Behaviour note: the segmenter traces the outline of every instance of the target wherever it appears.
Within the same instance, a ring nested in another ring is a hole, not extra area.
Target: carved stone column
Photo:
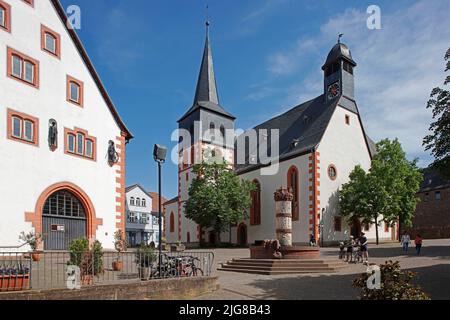
[[[289,192],[289,190],[281,188],[275,192],[274,196],[276,205],[276,230],[277,238],[280,243],[282,247],[292,247],[292,206],[293,194]]]

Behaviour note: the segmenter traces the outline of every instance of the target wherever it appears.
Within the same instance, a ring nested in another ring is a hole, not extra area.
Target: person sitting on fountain
[[[313,234],[311,234],[310,237],[310,245],[311,247],[315,247],[317,245],[316,240]]]

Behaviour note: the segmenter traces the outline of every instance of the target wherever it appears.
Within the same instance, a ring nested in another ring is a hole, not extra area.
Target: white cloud
[[[426,135],[431,119],[430,111],[425,108],[432,87],[442,86],[445,77],[443,56],[450,45],[450,25],[448,21],[448,13],[450,9],[450,2],[431,0],[420,0],[406,8],[402,8],[394,12],[384,12],[381,6],[383,30],[369,30],[366,26],[367,14],[365,10],[349,9],[331,19],[321,27],[320,33],[310,38],[300,38],[294,47],[276,53],[270,56],[268,70],[277,77],[296,72],[311,64],[317,65],[319,69],[306,76],[304,81],[291,87],[287,96],[288,103],[299,103],[319,94],[322,90],[322,77],[320,68],[330,47],[330,41],[335,41],[339,32],[344,33],[343,43],[348,44],[358,65],[356,69],[356,90],[357,100],[367,132],[373,139],[377,140],[387,137],[393,138],[398,137],[410,157],[420,156],[422,165],[429,162],[429,156],[422,147],[422,139]]]

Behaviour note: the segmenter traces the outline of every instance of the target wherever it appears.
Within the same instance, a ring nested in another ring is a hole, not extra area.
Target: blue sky
[[[329,51],[336,42],[338,33],[344,33],[343,42],[347,44],[359,65],[356,71],[356,97],[367,132],[375,140],[398,137],[411,159],[418,157],[422,166],[427,165],[431,158],[420,145],[432,118],[425,106],[432,88],[442,84],[444,79],[444,54],[450,44],[449,0],[425,0],[369,1],[359,0],[337,1],[329,0],[311,1],[289,0],[171,0],[61,0],[64,6],[79,5],[82,13],[82,28],[78,32],[94,64],[126,124],[136,137],[127,147],[127,184],[139,183],[149,190],[157,190],[157,169],[152,158],[153,143],[164,144],[171,148],[176,144],[169,139],[177,126],[176,122],[192,104],[204,42],[205,5],[209,3],[212,48],[221,104],[238,118],[236,128],[248,129],[264,121],[322,93],[322,66]],[[168,162],[164,167],[163,194],[167,197],[175,197],[177,190],[177,166]],[[370,30],[366,27],[367,7],[374,3],[381,8],[382,30]]]

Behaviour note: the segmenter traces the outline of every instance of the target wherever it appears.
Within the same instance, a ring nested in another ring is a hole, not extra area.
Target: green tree
[[[449,90],[442,89],[438,87],[432,90],[431,99],[428,101],[427,108],[432,110],[434,122],[431,124],[430,128],[431,134],[425,137],[423,143],[427,151],[431,150],[432,155],[436,158],[432,166],[440,170],[443,175],[450,178],[450,94]],[[445,72],[450,71],[450,47],[445,55],[446,67]],[[450,82],[450,75],[445,78],[444,86],[447,86]]]
[[[231,225],[239,222],[247,218],[251,202],[250,192],[255,188],[253,183],[240,179],[234,172],[226,162],[216,162],[203,161],[202,163],[194,165],[193,172],[196,176],[191,185],[189,191],[189,198],[185,205],[186,217],[192,220],[204,228],[213,229],[218,236],[216,240],[221,241],[220,236],[221,232],[227,231]]]
[[[379,227],[381,220],[391,226],[396,222],[410,226],[412,221],[418,200],[416,195],[419,190],[421,182],[423,178],[417,165],[417,160],[409,161],[398,140],[391,141],[387,139],[377,143],[377,153],[374,157],[369,172],[365,172],[360,166],[356,167],[350,175],[350,181],[342,186],[339,195],[340,213],[351,222],[358,218],[365,224],[374,224],[376,231],[376,240],[379,244]]]

